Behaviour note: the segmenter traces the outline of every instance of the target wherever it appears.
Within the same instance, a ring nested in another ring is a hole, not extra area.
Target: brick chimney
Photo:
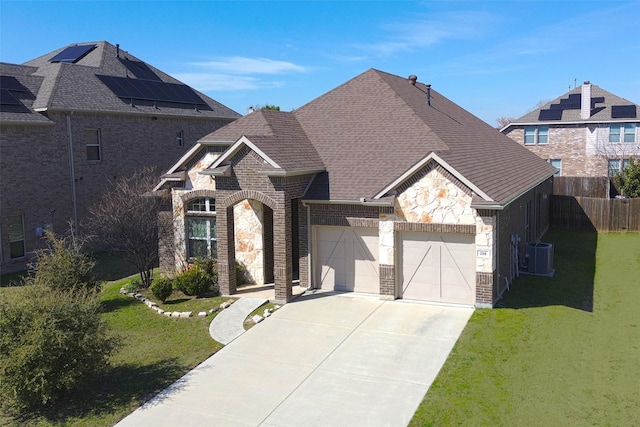
[[[581,88],[581,119],[585,120],[590,118],[591,112],[591,85],[589,81],[585,81]]]

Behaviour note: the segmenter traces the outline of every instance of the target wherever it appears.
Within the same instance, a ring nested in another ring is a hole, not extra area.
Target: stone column
[[[395,299],[397,296],[396,292],[395,273],[395,239],[394,224],[393,220],[379,220],[379,282],[381,299]]]
[[[222,295],[232,295],[236,293],[237,286],[236,283],[235,258],[234,225],[233,207],[225,207],[221,206],[217,208],[217,237],[218,259],[218,276],[220,291]]]

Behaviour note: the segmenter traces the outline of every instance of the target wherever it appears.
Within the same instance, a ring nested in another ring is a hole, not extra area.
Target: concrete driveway
[[[117,426],[350,426],[406,426],[443,364],[472,313],[473,308],[441,306],[395,301],[387,301],[350,294],[321,293],[306,294],[284,306],[267,319],[236,339],[156,397],[121,421]]]

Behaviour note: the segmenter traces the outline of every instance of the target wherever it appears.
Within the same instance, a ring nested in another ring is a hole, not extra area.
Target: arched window
[[[186,207],[187,249],[187,254],[189,259],[200,257],[217,258],[217,233],[215,211],[215,199],[211,198],[199,198],[188,201]]]

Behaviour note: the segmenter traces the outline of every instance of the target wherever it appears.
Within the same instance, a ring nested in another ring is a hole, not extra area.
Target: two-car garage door
[[[397,240],[398,287],[397,297],[406,299],[435,302],[471,305],[475,304],[475,236],[470,234],[411,232],[401,232]],[[378,294],[380,285],[379,274],[379,230],[374,228],[333,227],[315,226],[315,283],[317,287],[324,289]]]

